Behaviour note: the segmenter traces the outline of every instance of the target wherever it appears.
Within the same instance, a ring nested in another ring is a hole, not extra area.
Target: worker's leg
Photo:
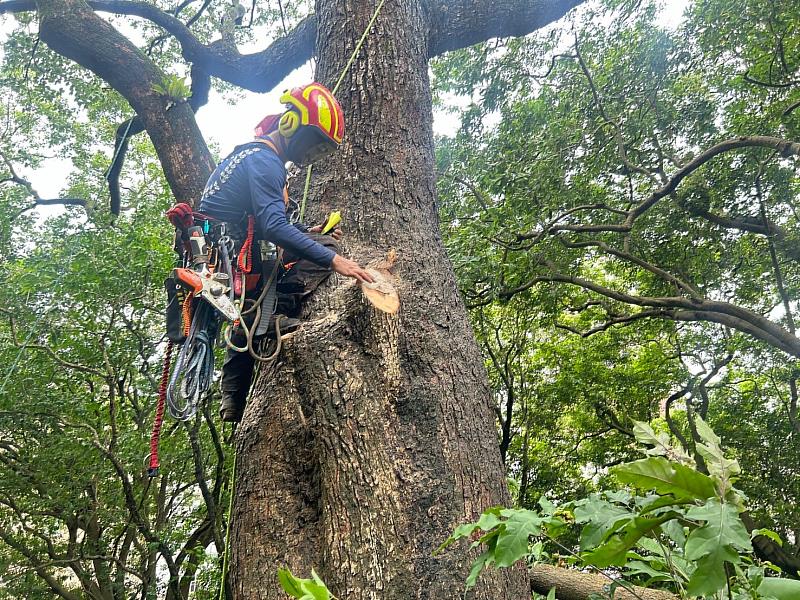
[[[250,387],[252,383],[254,368],[254,360],[248,352],[239,353],[228,349],[222,370],[220,416],[223,421],[234,422],[241,421]],[[239,341],[246,344],[245,340]]]
[[[242,417],[253,378],[255,362],[249,351],[238,352],[228,347],[222,370],[222,378],[220,386],[222,394],[220,409],[220,416],[223,421],[234,422],[239,422]],[[232,329],[230,340],[232,344],[239,348],[246,348],[247,338],[242,327],[237,326]],[[247,327],[252,327],[255,313],[251,313],[242,317]]]

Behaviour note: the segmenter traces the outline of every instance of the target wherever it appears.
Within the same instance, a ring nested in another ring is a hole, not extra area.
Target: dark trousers
[[[290,317],[298,317],[301,311],[303,300],[321,285],[332,271],[327,267],[323,267],[304,259],[293,256],[288,252],[283,255],[283,265],[292,265],[290,269],[284,272],[277,284],[277,300],[275,314]],[[221,388],[222,392],[222,409],[232,409],[238,412],[243,411],[252,382],[255,365],[255,359],[247,352],[237,352],[228,348],[222,370]],[[331,236],[316,234],[307,234],[311,238],[336,252],[339,246]],[[247,342],[243,329],[239,326],[232,332],[231,341],[238,347],[243,347]],[[261,286],[270,275],[263,275],[259,286],[245,295],[247,299],[256,300],[261,292]],[[250,328],[256,311],[244,317],[246,325]]]

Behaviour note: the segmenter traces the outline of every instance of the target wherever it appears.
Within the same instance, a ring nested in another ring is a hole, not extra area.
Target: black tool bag
[[[168,300],[166,308],[166,329],[168,339],[174,343],[179,344],[183,344],[186,339],[184,332],[184,325],[182,321],[182,316],[183,300],[185,296],[182,289],[174,278],[170,276],[164,282]]]

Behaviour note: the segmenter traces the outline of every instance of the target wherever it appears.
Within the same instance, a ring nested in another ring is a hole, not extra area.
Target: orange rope
[[[254,236],[255,219],[253,215],[248,216],[247,236],[239,252],[237,263],[238,271],[249,274],[252,268],[252,248]]]
[[[150,446],[150,461],[147,475],[151,478],[157,476],[160,463],[158,451],[160,436],[163,420],[168,382],[170,370],[173,342],[169,341],[167,345],[159,390],[159,394],[155,419],[151,435]]]
[[[192,303],[194,296],[194,292],[190,290],[187,294],[184,300],[182,310],[182,314],[184,329],[184,335],[188,336],[190,331],[192,315]]]

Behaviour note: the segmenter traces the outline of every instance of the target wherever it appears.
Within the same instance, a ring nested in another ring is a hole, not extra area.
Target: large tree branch
[[[540,564],[532,567],[529,571],[531,587],[531,591],[546,596],[552,588],[556,588],[556,599],[561,600],[587,600],[593,595],[606,597],[612,581],[606,576],[557,567],[549,565]],[[649,589],[637,586],[624,587],[618,586],[612,597],[619,600],[677,600],[676,596],[668,591]]]
[[[743,136],[723,141],[713,146],[694,158],[675,173],[669,181],[628,212],[626,218],[623,223],[601,224],[587,224],[555,225],[551,231],[594,232],[627,232],[631,230],[636,219],[648,210],[659,201],[675,191],[681,182],[692,173],[717,156],[730,151],[743,148],[754,147],[769,148],[781,153],[783,156],[800,155],[800,143],[771,136]]]
[[[431,57],[497,37],[510,37],[526,35],[563,17],[569,10],[582,3],[583,0],[500,0],[477,2],[473,0],[430,0],[428,4],[431,25],[428,38],[428,50]]]
[[[541,282],[551,282],[571,284],[622,303],[643,307],[664,309],[653,316],[682,321],[707,321],[722,324],[752,336],[792,356],[800,358],[800,340],[782,327],[754,311],[726,302],[695,298],[638,296],[617,290],[583,278],[560,273],[554,265],[547,263],[550,273],[536,276],[516,288],[500,291],[499,296],[506,299]]]
[[[221,41],[205,45],[199,41],[188,26],[175,16],[148,3],[134,0],[89,0],[88,5],[94,10],[143,18],[161,27],[179,42],[185,59],[202,67],[211,75],[257,93],[269,91],[295,69],[302,65],[314,55],[317,26],[316,14],[309,15],[299,23],[286,35],[276,40],[263,51],[244,55]],[[476,2],[472,0],[431,0],[428,7],[431,23],[428,39],[429,56],[436,56],[448,51],[465,47],[495,37],[508,37],[525,35],[562,17],[584,0],[502,0]],[[0,14],[37,10],[34,0],[7,0],[0,3]]]
[[[786,231],[781,227],[775,223],[765,218],[760,218],[745,216],[734,218],[729,216],[716,214],[702,207],[694,206],[689,204],[685,204],[681,206],[692,215],[703,218],[723,228],[744,231],[765,236],[771,236],[778,240],[783,240],[786,236]]]
[[[125,97],[142,120],[157,152],[169,184],[178,200],[191,203],[200,196],[203,186],[214,166],[213,160],[194,119],[191,107],[185,102],[176,102],[154,92],[153,86],[162,82],[165,75],[126,38],[100,17],[82,0],[38,0],[37,5],[40,18],[40,36],[53,50],[92,71]]]
[[[106,174],[110,197],[110,209],[112,214],[119,215],[121,208],[121,197],[119,179],[127,152],[129,139],[145,130],[144,125],[140,117],[136,116],[118,125],[115,135],[114,156]],[[194,113],[208,102],[211,83],[209,74],[197,65],[193,65],[191,70],[192,88],[192,96],[187,100]]]
[[[300,22],[291,32],[277,40],[263,51],[244,55],[220,41],[206,45],[199,41],[188,26],[171,14],[163,11],[150,3],[131,0],[91,0],[87,3],[93,10],[137,17],[148,20],[162,28],[179,42],[185,59],[203,68],[208,74],[251,91],[260,92],[269,91],[295,69],[303,64],[313,56],[317,26],[315,15],[310,15]],[[0,14],[36,10],[36,3],[32,0],[9,0],[0,3]]]

